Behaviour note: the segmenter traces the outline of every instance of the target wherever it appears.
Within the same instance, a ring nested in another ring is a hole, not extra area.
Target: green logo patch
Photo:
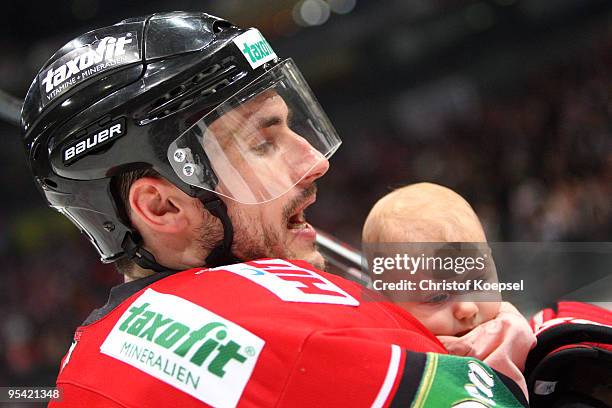
[[[202,307],[177,296],[159,293],[148,288],[142,295],[131,304],[118,321],[103,343],[100,349],[102,353],[122,361],[181,390],[213,406],[232,407],[236,405],[249,378],[264,344],[263,340],[234,323]]]
[[[483,363],[473,358],[427,353],[427,360],[419,388],[412,406],[413,408],[434,407],[475,408],[487,408],[491,407],[504,408],[523,408],[510,391],[490,368]]]

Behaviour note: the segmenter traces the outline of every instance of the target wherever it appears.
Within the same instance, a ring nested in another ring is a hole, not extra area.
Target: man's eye
[[[267,154],[274,148],[274,144],[270,141],[266,140],[264,140],[254,145],[251,149],[255,154],[259,155],[263,155]]]
[[[438,293],[432,295],[425,299],[425,302],[429,304],[438,304],[443,303],[449,300],[451,296],[449,293]]]

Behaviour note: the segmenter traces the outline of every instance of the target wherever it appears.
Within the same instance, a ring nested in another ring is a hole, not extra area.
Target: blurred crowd
[[[320,183],[319,201],[309,213],[309,221],[358,247],[362,222],[374,202],[392,188],[419,181],[432,181],[451,187],[466,197],[483,221],[490,241],[610,241],[612,226],[612,43],[609,39],[573,58],[533,74],[524,82],[498,95],[483,95],[476,109],[477,114],[454,118],[440,125],[436,135],[406,134],[390,124],[363,125],[359,135],[344,136],[345,144],[333,161],[331,170]],[[0,242],[0,256],[5,271],[0,276],[0,310],[4,311],[0,325],[0,385],[52,385],[57,372],[60,359],[68,349],[74,329],[84,320],[91,310],[104,304],[110,287],[122,281],[111,266],[100,264],[90,244],[58,215],[48,210],[19,224],[4,220]]]
[[[4,270],[0,277],[0,308],[3,312],[0,324],[0,385],[52,386],[58,371],[59,362],[69,347],[74,330],[92,310],[104,304],[110,287],[120,283],[121,279],[111,266],[100,263],[91,245],[76,233],[71,232],[72,226],[63,224],[59,216],[51,213],[47,216],[40,216],[36,219],[46,226],[48,233],[47,239],[34,239],[26,243],[16,240],[2,247],[0,253]],[[33,250],[36,256],[30,256]]]
[[[443,184],[459,192],[471,203],[483,222],[489,241],[609,241],[612,235],[612,45],[612,36],[592,49],[586,49],[574,59],[539,71],[500,96],[482,97],[469,114],[455,116],[436,126],[436,130],[427,129],[425,134],[418,134],[418,129],[407,133],[389,125],[364,128],[353,140],[346,141],[337,157],[332,158],[332,169],[321,182],[321,194],[312,216],[321,226],[357,246],[360,241],[360,227],[373,203],[392,189],[414,182],[427,181]]]

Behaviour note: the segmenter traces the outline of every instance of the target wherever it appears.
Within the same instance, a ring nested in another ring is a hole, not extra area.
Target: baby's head
[[[364,225],[362,237],[364,243],[416,243],[439,242],[469,242],[486,243],[486,237],[480,221],[471,206],[459,195],[446,187],[429,183],[418,183],[395,190],[378,201],[371,210]],[[412,314],[436,335],[461,335],[478,325],[495,317],[499,308],[499,302],[478,302],[453,299],[454,294],[447,292],[436,292],[422,302],[404,302],[398,292],[386,291],[386,295]]]
[[[386,195],[377,202],[370,212],[365,222],[362,239],[365,242],[486,242],[485,234],[479,219],[470,205],[459,194],[448,188],[433,183],[417,183],[400,188]]]

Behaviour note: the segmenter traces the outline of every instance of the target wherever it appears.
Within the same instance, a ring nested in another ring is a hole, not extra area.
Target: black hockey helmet
[[[200,198],[211,212],[222,220],[225,233],[224,248],[215,249],[228,254],[232,240],[232,228],[220,195],[247,204],[262,203],[279,197],[300,181],[317,162],[332,155],[341,142],[292,60],[280,60],[258,30],[239,28],[224,20],[204,13],[172,12],[125,20],[115,25],[91,31],[66,44],[46,62],[29,88],[22,111],[22,128],[27,157],[36,182],[49,205],[64,214],[86,234],[100,254],[103,262],[112,262],[127,254],[138,262],[145,255],[147,262],[138,263],[145,267],[163,270],[141,247],[141,238],[133,229],[112,188],[113,179],[128,171],[151,168],[189,195]],[[282,110],[292,134],[291,144],[274,145],[274,152],[269,154],[271,143],[265,127],[274,125],[264,116],[270,105]],[[281,171],[266,161],[271,154],[283,163],[289,171]],[[310,167],[302,164],[296,146],[302,155],[311,155]]]

